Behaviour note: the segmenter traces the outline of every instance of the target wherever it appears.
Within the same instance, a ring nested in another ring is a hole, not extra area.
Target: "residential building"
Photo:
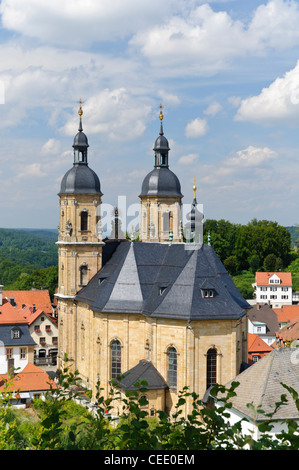
[[[58,332],[57,319],[46,313],[42,310],[32,306],[25,305],[21,308],[14,307],[10,302],[5,302],[0,308],[0,329],[3,325],[24,323],[28,326],[30,334],[35,344],[34,351],[34,363],[38,365],[55,365],[58,349]]]
[[[289,322],[276,333],[276,344],[277,348],[292,347],[298,347],[299,345],[299,316]]]
[[[273,350],[273,347],[268,345],[265,341],[262,340],[260,336],[256,335],[257,334],[248,333],[248,364],[251,365],[259,360],[267,354]]]
[[[111,379],[123,374],[129,377],[145,367],[155,375],[150,398],[151,414],[162,406],[167,412],[173,411],[180,391],[186,386],[202,396],[210,385],[216,382],[225,383],[237,375],[248,357],[247,344],[247,312],[250,306],[242,297],[212,247],[196,243],[186,246],[173,224],[180,225],[180,206],[182,198],[179,180],[169,169],[169,147],[161,122],[160,133],[154,145],[155,172],[146,176],[141,185],[140,202],[142,216],[141,241],[115,240],[102,240],[100,231],[102,192],[99,177],[89,168],[87,151],[89,146],[87,136],[83,133],[82,120],[83,110],[79,108],[79,128],[74,140],[74,162],[72,168],[63,176],[59,193],[59,283],[57,291],[59,344],[58,365],[62,368],[65,354],[74,361],[74,368],[78,370],[84,385],[92,390],[94,397],[99,379],[104,396],[108,396]],[[163,224],[158,208],[168,204],[168,223]],[[191,397],[186,404],[186,412],[192,411]]]
[[[35,343],[30,334],[28,325],[25,320],[16,322],[0,323],[0,372],[2,375],[15,368],[21,371],[26,367],[29,362],[33,363],[34,357],[34,351]]]
[[[275,313],[277,317],[280,329],[281,328],[282,328],[296,318],[299,317],[299,305],[285,305],[287,306],[283,306],[280,308],[272,308]]]
[[[256,272],[255,284],[253,284],[256,303],[261,305],[264,304],[270,304],[275,308],[279,308],[284,305],[292,305],[292,278],[291,273],[276,272]]]
[[[53,314],[53,308],[51,302],[50,296],[48,290],[40,290],[34,289],[26,291],[22,291],[18,290],[17,291],[7,290],[3,290],[3,286],[0,286],[0,307],[9,301],[15,307],[20,309],[25,305],[29,305],[34,306],[38,309],[42,309],[44,313],[51,315]]]
[[[45,399],[46,394],[51,393],[57,388],[56,384],[49,376],[46,372],[29,362],[22,371],[14,374],[0,374],[0,394],[5,394],[5,392],[12,392],[12,396],[9,400],[9,403],[16,408],[24,408],[30,405],[34,399],[40,398]]]
[[[57,363],[58,345],[58,330],[57,319],[41,310],[31,306],[24,306],[20,312],[29,325],[29,330],[32,337],[36,344],[34,351],[34,363],[39,366],[50,365],[54,365]]]
[[[272,345],[276,338],[276,332],[279,330],[280,326],[275,310],[271,308],[268,304],[264,305],[257,305],[252,306],[252,308],[248,313],[248,331],[249,333],[258,335],[268,346]]]

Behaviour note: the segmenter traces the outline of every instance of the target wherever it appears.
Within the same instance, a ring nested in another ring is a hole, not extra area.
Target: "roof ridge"
[[[262,406],[263,401],[268,384],[268,380],[270,376],[270,374],[272,367],[274,359],[274,356],[277,350],[273,349],[273,353],[272,354],[268,354],[264,357],[268,357],[268,359],[270,362],[266,376],[264,376],[263,388],[263,392],[260,397],[260,406]]]

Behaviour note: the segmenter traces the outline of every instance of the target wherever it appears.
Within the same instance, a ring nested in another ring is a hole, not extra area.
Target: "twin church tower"
[[[250,306],[242,297],[211,246],[200,243],[187,243],[183,240],[181,222],[183,197],[179,180],[169,168],[169,144],[163,132],[163,115],[160,111],[160,132],[154,144],[154,168],[144,178],[139,196],[141,203],[139,235],[139,242],[116,238],[102,240],[101,227],[101,204],[103,195],[99,178],[88,165],[88,140],[82,128],[82,109],[80,105],[79,114],[79,128],[73,142],[74,156],[73,166],[63,177],[59,194],[59,275],[57,296],[58,304],[58,368],[63,367],[65,354],[74,361],[74,369],[78,370],[83,383],[95,396],[99,380],[105,397],[109,397],[110,381],[124,374],[123,389],[133,390],[136,377],[147,381],[148,413],[153,416],[157,410],[173,411],[182,387],[189,387],[202,397],[213,383],[226,383],[238,374],[241,366],[247,358],[247,310]],[[190,233],[196,231],[197,202],[195,193],[189,219]],[[185,407],[192,413],[192,404],[188,402]]]
[[[98,271],[102,265],[102,248],[104,244],[101,234],[101,210],[102,194],[100,181],[97,175],[88,165],[88,138],[83,131],[82,122],[83,111],[80,102],[79,117],[79,127],[73,143],[74,155],[74,161],[73,166],[63,177],[59,194],[60,202],[59,231],[58,245],[59,249],[59,297],[73,297]],[[154,168],[143,180],[140,196],[141,207],[139,240],[145,242],[168,242],[170,238],[174,243],[183,241],[182,235],[181,210],[183,197],[179,180],[175,174],[169,169],[169,144],[163,132],[163,117],[162,110],[160,110],[160,133],[154,144],[155,160]]]

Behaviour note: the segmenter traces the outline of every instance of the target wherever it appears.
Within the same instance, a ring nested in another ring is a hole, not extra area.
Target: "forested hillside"
[[[2,229],[0,231],[0,283],[4,285],[4,289],[26,290],[33,288],[31,287],[49,289],[52,296],[57,285],[57,274],[58,252],[56,243],[57,239],[57,230],[12,229]]]
[[[245,298],[251,298],[253,293],[252,284],[255,278],[255,271],[274,271],[278,270],[291,271],[295,290],[299,290],[299,259],[297,254],[292,248],[297,237],[297,227],[284,227],[275,222],[265,220],[259,221],[254,219],[246,225],[235,224],[223,219],[219,220],[207,219],[204,223],[204,242],[208,243],[208,233],[210,236],[211,244],[235,282],[240,291]],[[52,298],[58,283],[58,252],[56,243],[58,234],[56,230],[0,229],[0,283],[4,285],[4,289],[23,290],[28,290],[32,288],[49,289]]]
[[[292,272],[293,282],[293,289],[299,290],[299,275],[296,268],[299,264],[298,255],[293,249],[296,232],[297,227],[283,227],[276,222],[264,220],[259,221],[254,219],[246,225],[234,224],[224,219],[216,220],[205,220],[204,227],[204,242],[207,243],[208,239],[208,234],[210,234],[211,244],[226,268],[233,278],[235,283],[243,296],[248,299],[252,297],[253,292],[252,285],[255,279],[255,272],[260,271],[288,271]]]

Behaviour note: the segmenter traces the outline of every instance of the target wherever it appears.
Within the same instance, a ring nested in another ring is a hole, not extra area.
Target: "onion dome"
[[[180,181],[177,177],[169,168],[168,160],[170,147],[167,139],[164,135],[162,122],[163,120],[163,114],[161,109],[159,117],[161,122],[159,135],[156,140],[153,149],[155,153],[155,163],[154,168],[143,180],[141,192],[139,197],[148,196],[177,196],[182,197]]]
[[[73,166],[63,177],[59,194],[102,194],[101,189],[100,181],[96,173],[88,166],[87,151],[89,146],[87,136],[83,133],[82,120],[83,111],[81,105],[82,103],[80,99],[80,108],[78,112],[80,119],[78,131],[74,139],[73,145],[74,151],[74,162]]]

